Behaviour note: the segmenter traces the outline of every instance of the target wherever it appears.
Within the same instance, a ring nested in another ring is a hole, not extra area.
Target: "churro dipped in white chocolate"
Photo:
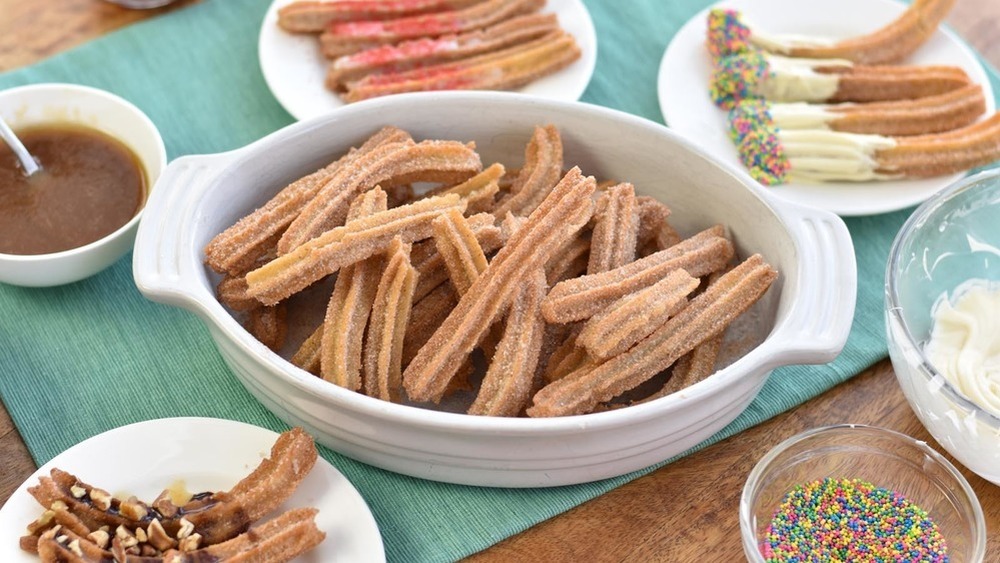
[[[867,66],[840,59],[798,59],[754,51],[722,57],[716,61],[709,87],[713,103],[728,110],[741,100],[759,98],[775,102],[869,102],[912,99],[941,94],[968,86],[972,82],[961,68],[946,66]]]
[[[839,58],[866,64],[879,64],[899,62],[925,43],[950,11],[956,0],[916,0],[895,20],[870,34],[841,40],[837,40],[799,35],[782,35],[772,34],[748,25],[738,10],[714,9],[709,12],[707,46],[712,56],[717,57],[759,49],[787,56],[809,58]]]
[[[987,119],[962,128],[942,133],[907,137],[895,137],[879,135],[863,135],[824,130],[779,130],[774,124],[765,104],[759,101],[744,101],[730,112],[730,135],[751,175],[763,184],[777,184],[789,181],[821,182],[826,181],[861,181],[939,176],[968,170],[1000,159],[1000,114],[995,114]]]

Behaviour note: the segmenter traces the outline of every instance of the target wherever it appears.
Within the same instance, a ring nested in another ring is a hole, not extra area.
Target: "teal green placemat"
[[[41,464],[82,439],[127,423],[169,416],[208,416],[240,420],[280,430],[284,425],[267,412],[241,387],[222,362],[201,322],[189,313],[146,301],[133,286],[130,255],[98,276],[65,287],[29,290],[0,284],[0,394],[36,461]],[[90,85],[113,91],[140,106],[160,128],[171,158],[184,154],[219,152],[244,145],[293,121],[268,92],[258,68],[256,46],[259,26],[270,0],[206,1],[200,4],[133,26],[36,65],[0,76],[0,88],[36,82],[63,81]],[[391,561],[441,561],[468,555],[635,478],[643,472],[596,483],[550,489],[507,490],[446,485],[389,473],[324,450],[323,454],[354,483],[374,511]],[[909,212],[849,220],[858,258],[859,290],[854,328],[843,354],[831,365],[777,369],[748,410],[706,445],[755,425],[842,382],[886,355],[882,316],[882,271],[891,241]],[[597,27],[600,46],[596,73],[583,99],[660,121],[655,85],[658,62],[672,34],[708,2],[697,0],[627,2],[627,10],[618,2],[591,0],[587,3]],[[995,71],[990,73],[995,89],[1000,88]]]

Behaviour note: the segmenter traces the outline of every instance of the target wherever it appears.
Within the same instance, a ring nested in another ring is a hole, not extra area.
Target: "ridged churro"
[[[827,39],[796,36],[770,35],[748,25],[737,10],[713,9],[708,14],[708,47],[710,52],[715,57],[757,49],[761,49],[789,56],[813,58],[840,58],[867,64],[892,63],[901,61],[927,41],[954,5],[956,0],[915,0],[899,17],[887,25],[867,35],[835,41]]]
[[[529,400],[545,330],[545,322],[540,313],[540,304],[546,290],[545,273],[539,269],[529,276],[507,312],[503,333],[494,353],[475,400],[469,409],[467,414],[489,416],[516,416],[523,410]]]
[[[681,268],[671,272],[658,282],[644,289],[630,294],[613,303],[605,310],[589,319],[584,325],[576,340],[577,344],[585,348],[591,357],[604,360],[624,352],[657,329],[687,304],[687,296],[698,287],[699,281]]]
[[[322,340],[323,328],[322,322],[302,343],[297,350],[289,360],[292,364],[306,371],[315,375],[320,375],[321,356],[320,352]]]
[[[451,193],[459,194],[467,203],[466,215],[470,215],[483,212],[491,211],[494,204],[495,197],[500,190],[499,179],[506,173],[503,164],[495,163],[463,183],[430,191],[427,195],[445,195]]]
[[[424,141],[417,143],[384,145],[355,160],[350,167],[346,167],[325,181],[310,201],[290,224],[278,243],[278,254],[286,254],[326,231],[344,223],[350,205],[356,196],[378,185],[384,189],[396,185],[417,182],[434,182],[453,183],[462,181],[481,171],[481,162],[473,147],[456,141]]]
[[[362,388],[362,344],[385,261],[382,256],[376,255],[340,270],[328,303],[321,332],[319,354],[320,374],[324,380],[354,391]],[[378,187],[361,195],[352,203],[348,216],[349,222],[387,210],[387,195]],[[310,364],[306,358],[300,358],[304,365]]]
[[[580,58],[581,52],[573,37],[563,32],[552,32],[540,38],[493,52],[466,59],[432,65],[414,70],[367,76],[359,80],[346,83],[346,90],[341,97],[349,103],[375,97],[398,93],[422,91],[482,89],[495,90],[507,90],[517,88],[562,69]]]
[[[474,30],[457,35],[448,35],[436,38],[422,38],[405,41],[395,45],[383,45],[336,58],[330,64],[326,79],[327,88],[335,91],[342,90],[347,82],[356,80],[370,74],[404,71],[458,59],[462,59],[505,48],[540,37],[559,29],[558,22],[554,14],[530,14],[512,18],[490,27]]]
[[[206,263],[216,271],[241,276],[251,269],[256,261],[270,249],[274,247],[282,233],[312,199],[324,184],[341,169],[350,167],[355,161],[382,146],[412,141],[410,134],[392,126],[383,128],[367,140],[359,148],[354,149],[324,168],[293,182],[280,191],[263,206],[246,216],[212,239],[205,249]]]
[[[587,413],[601,402],[607,401],[635,387],[671,365],[681,357],[706,340],[718,334],[762,296],[778,274],[757,255],[753,255],[694,298],[681,311],[628,351],[595,366],[587,365],[544,387],[533,397],[533,404],[527,411],[528,416],[537,417],[561,416]]]
[[[244,327],[255,338],[273,351],[278,352],[284,344],[287,334],[287,306],[281,302],[268,306],[263,306],[249,310]]]
[[[476,235],[462,214],[453,208],[433,221],[434,241],[458,295],[464,295],[487,266],[488,262],[484,252],[477,239]]]
[[[797,59],[756,52],[721,57],[716,61],[709,88],[712,101],[724,109],[730,109],[743,99],[763,99],[774,102],[872,102],[913,99],[942,94],[968,86],[971,82],[966,73],[958,67],[944,66],[873,66],[857,65],[845,60],[829,59]]]
[[[493,212],[499,218],[504,218],[509,211],[515,215],[527,216],[535,209],[557,183],[562,175],[563,163],[563,145],[558,129],[552,125],[542,127],[536,126],[533,134],[525,149],[525,162],[509,189],[509,196],[498,203]]]
[[[768,110],[777,129],[827,129],[844,132],[893,136],[908,136],[944,132],[970,125],[986,111],[985,99],[980,85],[971,84],[963,88],[942,94],[915,99],[856,104],[850,103],[829,105],[769,103]]]
[[[585,236],[579,236],[566,245],[560,252],[555,255],[545,267],[547,282],[550,287],[563,280],[577,277],[586,273],[589,261],[589,256],[591,243],[589,238]]]
[[[387,254],[387,264],[378,284],[373,308],[379,313],[372,316],[364,346],[364,381],[366,395],[398,403],[402,398],[401,366],[403,341],[411,310],[413,293],[416,283],[417,273],[410,263],[411,245],[403,243],[398,236],[391,244]]]
[[[995,114],[987,119],[962,128],[941,133],[907,137],[893,137],[878,135],[864,135],[822,130],[777,130],[765,105],[758,101],[745,101],[730,112],[730,135],[751,175],[763,184],[772,184],[800,180],[812,182],[829,181],[860,181],[937,176],[959,172],[1000,160],[1000,114]]]
[[[445,264],[444,259],[433,240],[428,240],[415,245],[412,254],[412,261],[419,274],[417,285],[414,296],[414,301],[418,302],[437,287],[449,280],[449,271]],[[500,227],[495,225],[495,219],[490,213],[478,213],[465,219],[467,225],[474,235],[477,243],[484,253],[493,253],[503,245],[507,238]]]
[[[298,247],[292,252],[284,255],[247,274],[248,293],[265,304],[273,304],[282,300],[343,267],[360,261],[386,250],[392,239],[398,236],[405,242],[414,242],[431,236],[433,219],[449,208],[464,210],[464,204],[456,194],[429,198],[352,221],[344,226],[330,230]]]
[[[332,24],[338,22],[349,22],[363,20],[384,20],[436,12],[461,9],[480,2],[483,0],[304,0],[291,3],[278,10],[278,25],[287,31],[295,33],[320,33]]]
[[[639,222],[639,214],[633,185],[626,183],[621,183],[605,190],[598,199],[594,215],[595,219],[591,239],[587,274],[594,274],[620,267],[635,260]]]
[[[621,267],[602,273],[566,280],[555,285],[543,301],[542,309],[547,322],[562,323],[588,319],[622,297],[653,285],[675,269],[684,268],[691,276],[700,277],[723,268],[734,255],[733,245],[724,235],[724,230],[720,225],[701,232],[677,244]]]
[[[596,184],[593,178],[584,178],[578,168],[573,168],[556,186],[522,226],[499,252],[454,309],[412,360],[404,373],[404,384],[411,399],[420,401],[439,400],[456,371],[511,300],[514,289],[533,271],[542,267],[554,253],[586,225],[593,211],[592,195]]]
[[[681,241],[681,237],[668,221],[671,211],[667,205],[649,196],[638,196],[636,200],[639,214],[639,229],[637,235],[637,256],[642,257],[667,248]]]
[[[461,9],[387,20],[333,22],[325,29],[320,37],[321,48],[324,55],[331,58],[352,53],[378,45],[395,43],[408,39],[460,33],[493,25],[515,16],[533,12],[542,8],[545,0],[488,0]]]

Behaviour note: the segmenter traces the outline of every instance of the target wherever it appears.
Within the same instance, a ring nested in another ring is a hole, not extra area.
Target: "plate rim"
[[[816,202],[810,195],[788,196],[785,192],[796,189],[792,186],[764,186],[769,192],[784,201],[821,208],[843,217],[862,217],[888,213],[916,206],[973,171],[968,171],[938,177],[937,187],[918,196],[896,198],[882,204],[856,205],[843,207],[825,202]],[[668,103],[668,90],[675,87],[667,75],[672,52],[679,44],[688,46],[677,40],[684,37],[686,31],[704,21],[709,11],[716,8],[747,1],[743,0],[717,0],[685,21],[671,39],[664,51],[657,69],[656,90],[661,117],[666,125],[688,138],[696,138],[698,132],[672,125],[668,116],[682,110]],[[945,23],[941,23],[937,31],[972,62],[979,76],[973,77],[982,88],[986,102],[984,117],[997,110],[995,95],[987,69],[977,52]],[[827,182],[825,186],[840,186],[847,190],[870,186],[887,190],[898,189],[897,184],[916,180],[896,180],[882,183]],[[729,155],[720,155],[718,145],[691,139],[715,158],[729,162]],[[897,0],[878,0],[887,6],[891,5],[899,9],[905,9],[909,6]],[[848,194],[844,197],[854,196],[854,200],[863,200],[863,194]],[[798,2],[783,0],[788,4],[797,6]]]

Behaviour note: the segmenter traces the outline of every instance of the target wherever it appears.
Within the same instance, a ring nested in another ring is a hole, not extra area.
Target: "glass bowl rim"
[[[847,423],[811,428],[791,436],[770,449],[754,466],[747,478],[740,496],[739,519],[741,538],[747,557],[755,563],[764,563],[764,559],[760,554],[755,530],[752,524],[751,497],[755,494],[765,472],[770,468],[777,457],[796,444],[822,434],[859,431],[873,433],[915,447],[941,466],[945,471],[958,485],[959,490],[969,499],[972,508],[973,524],[976,534],[970,561],[982,561],[986,551],[986,530],[985,517],[978,497],[967,480],[951,462],[925,442],[896,431],[871,425]],[[751,551],[756,557],[750,556]],[[752,546],[753,550],[746,549]]]
[[[902,307],[899,303],[897,291],[899,280],[896,274],[897,266],[901,259],[901,248],[917,229],[925,224],[928,218],[954,197],[972,188],[981,181],[994,179],[1000,181],[1000,168],[995,168],[967,176],[933,196],[918,207],[906,221],[897,234],[892,244],[886,268],[884,293],[885,297],[885,310],[900,326],[908,344],[919,353],[920,363],[914,367],[929,383],[936,375],[942,383],[941,387],[949,399],[967,411],[978,413],[976,418],[1000,432],[1000,418],[972,401],[959,391],[932,365],[921,346],[917,342],[901,314]],[[891,336],[891,328],[887,326],[887,337]],[[899,378],[898,370],[893,370]]]

